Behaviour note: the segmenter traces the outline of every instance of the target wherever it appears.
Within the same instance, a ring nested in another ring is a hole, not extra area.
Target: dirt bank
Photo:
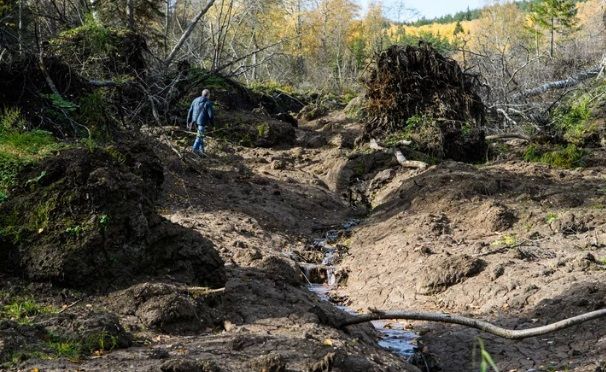
[[[371,217],[354,232],[348,244],[350,254],[341,266],[349,275],[343,289],[354,307],[362,308],[432,310],[471,315],[513,328],[528,328],[604,307],[606,300],[606,250],[606,221],[604,184],[606,173],[601,165],[575,170],[561,170],[523,162],[510,161],[481,167],[449,162],[434,166],[423,172],[394,168],[382,176],[381,185],[368,191],[373,210]],[[498,365],[504,370],[539,369],[594,371],[602,363],[606,350],[600,320],[543,337],[516,342],[501,340],[462,328],[425,324],[414,324],[447,371],[472,370],[475,338],[481,336]]]
[[[213,282],[190,280],[171,269],[175,259],[168,256],[158,270],[135,270],[129,281],[105,285],[92,292],[86,284],[83,289],[66,289],[64,280],[35,276],[18,277],[10,270],[2,274],[2,309],[8,309],[16,299],[34,298],[41,309],[0,325],[0,356],[7,369],[159,370],[166,371],[188,370],[215,371],[255,370],[260,371],[416,371],[402,359],[378,347],[374,330],[368,325],[344,332],[334,327],[345,316],[330,304],[321,301],[306,289],[306,281],[294,258],[308,247],[311,237],[344,221],[352,213],[347,204],[329,189],[319,175],[312,174],[312,166],[324,161],[328,149],[306,148],[306,140],[313,132],[298,130],[299,146],[283,150],[240,147],[209,138],[209,157],[200,159],[185,151],[189,141],[165,131],[156,135],[161,141],[146,138],[162,167],[164,180],[156,198],[152,181],[132,176],[126,189],[94,188],[98,185],[122,185],[117,174],[107,171],[101,182],[94,182],[93,172],[83,171],[72,189],[79,195],[102,190],[122,201],[120,209],[112,210],[114,239],[125,247],[137,247],[137,235],[118,230],[132,225],[118,218],[127,210],[138,211],[141,203],[145,220],[159,219],[182,230],[179,236],[169,235],[155,246],[158,252],[186,236],[195,236],[208,248],[217,251],[225,263],[224,288],[217,291],[201,286],[216,287]],[[96,164],[112,164],[122,173],[136,173],[128,159],[115,159],[104,151],[78,157]],[[102,343],[89,343],[84,327],[77,325],[88,319],[99,319],[94,337]],[[87,277],[87,283],[97,283],[97,277],[112,278],[116,275],[112,267],[98,266],[100,270]],[[94,255],[95,239],[75,239],[74,247]],[[103,215],[102,204],[92,203],[92,207],[70,216],[79,221],[93,212]],[[204,267],[183,256],[192,265],[179,268],[209,273]],[[78,356],[57,351],[57,343],[75,348]],[[126,270],[142,263],[135,260],[114,260],[127,263]],[[40,237],[31,231],[28,240],[38,245]],[[81,204],[66,196],[62,205]],[[163,231],[150,225],[148,230],[155,236]],[[20,245],[12,248],[21,253],[26,247]],[[62,172],[58,180],[71,179]],[[65,233],[66,226],[60,225],[56,230]],[[182,254],[191,254],[184,244]],[[330,158],[341,156],[337,150]],[[53,247],[53,240],[43,246]]]

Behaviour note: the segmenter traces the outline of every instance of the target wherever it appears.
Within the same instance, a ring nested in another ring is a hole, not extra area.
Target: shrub
[[[560,146],[553,150],[545,149],[533,144],[533,145],[528,146],[524,154],[524,158],[526,161],[543,163],[549,165],[559,168],[572,168],[584,166],[584,160],[587,154],[587,152],[573,144],[571,144],[565,147]]]

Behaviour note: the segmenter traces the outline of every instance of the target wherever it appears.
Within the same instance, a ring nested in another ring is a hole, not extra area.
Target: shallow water
[[[322,265],[326,266],[327,276],[327,282],[323,284],[308,283],[308,289],[314,293],[323,301],[331,301],[329,294],[332,289],[334,289],[336,282],[334,262],[337,253],[337,249],[329,244],[337,241],[342,231],[346,231],[357,225],[360,221],[350,220],[343,224],[343,230],[331,230],[327,232],[324,238],[315,240],[313,244],[316,248],[321,248],[325,255]],[[374,321],[370,323],[381,333],[382,337],[378,344],[382,347],[394,353],[407,358],[414,354],[416,346],[416,340],[418,337],[414,332],[404,329],[401,323],[384,321]],[[334,304],[337,308],[352,315],[356,315],[356,312],[346,306]]]

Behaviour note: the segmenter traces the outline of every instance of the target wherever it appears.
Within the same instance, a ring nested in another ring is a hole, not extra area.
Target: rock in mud
[[[517,218],[514,212],[506,206],[496,203],[489,202],[480,207],[476,216],[473,220],[471,225],[474,226],[483,228],[487,232],[501,232],[509,229],[514,225],[517,220]]]
[[[285,358],[281,355],[276,353],[271,353],[269,354],[260,356],[254,359],[249,363],[251,370],[262,372],[286,372],[286,362]]]
[[[257,128],[258,134],[256,145],[260,147],[291,146],[296,142],[295,128],[289,123],[276,120],[270,120]]]
[[[212,286],[222,286],[226,280],[222,261],[210,242],[198,234],[170,222],[155,213],[154,203],[160,192],[163,181],[162,165],[152,149],[142,141],[132,140],[111,147],[90,149],[68,149],[21,174],[17,187],[10,191],[11,198],[0,206],[0,242],[7,265],[0,269],[38,281],[48,281],[66,286],[91,288],[97,290],[106,286],[129,282],[142,275],[170,274],[181,280]]]
[[[214,361],[206,360],[201,361],[184,358],[176,358],[174,359],[170,359],[165,362],[160,366],[159,370],[162,372],[220,372],[221,370]]]
[[[425,295],[429,295],[439,293],[451,286],[462,282],[468,278],[478,274],[484,269],[485,263],[481,259],[475,258],[465,255],[459,255],[442,258],[439,258],[435,261],[427,262],[425,269],[420,275],[417,281],[417,293]]]
[[[143,283],[110,295],[110,307],[121,314],[126,315],[135,315],[145,327],[169,333],[177,333],[201,330],[214,325],[220,320],[216,311],[204,302],[200,303],[186,293],[183,289],[173,285],[162,283]]]
[[[275,281],[280,281],[296,286],[304,283],[305,279],[302,273],[294,262],[286,258],[275,256],[267,256],[258,264],[258,268],[266,273],[269,277]]]
[[[63,338],[81,343],[86,351],[102,350],[111,350],[119,348],[126,348],[132,345],[132,336],[124,329],[116,315],[108,312],[90,312],[86,314],[62,314],[48,321],[45,327],[50,333],[61,336]]]
[[[16,322],[7,320],[0,320],[0,363],[7,361],[13,357],[15,352],[31,347],[46,335],[46,331],[42,327],[34,326],[22,325]]]

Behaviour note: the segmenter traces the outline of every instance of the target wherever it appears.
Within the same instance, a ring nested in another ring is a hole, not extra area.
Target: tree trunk
[[[554,56],[554,36],[555,32],[554,25],[554,17],[552,17],[551,20],[550,40],[550,57],[553,58]]]
[[[164,62],[165,65],[170,65],[174,59],[176,55],[185,42],[189,37],[202,17],[206,14],[212,5],[214,4],[215,0],[209,0],[205,7],[193,18],[189,26],[184,32]]]
[[[135,29],[134,8],[134,0],[126,0],[126,5],[127,25],[127,26],[130,31],[134,31]]]
[[[100,22],[99,15],[97,7],[98,0],[89,0],[91,12],[92,17],[95,22]]]
[[[168,54],[168,39],[170,23],[170,6],[171,0],[166,0],[165,19],[165,23],[164,44],[164,55],[165,59]]]
[[[23,55],[23,0],[19,0],[18,7],[18,47],[19,55]]]

